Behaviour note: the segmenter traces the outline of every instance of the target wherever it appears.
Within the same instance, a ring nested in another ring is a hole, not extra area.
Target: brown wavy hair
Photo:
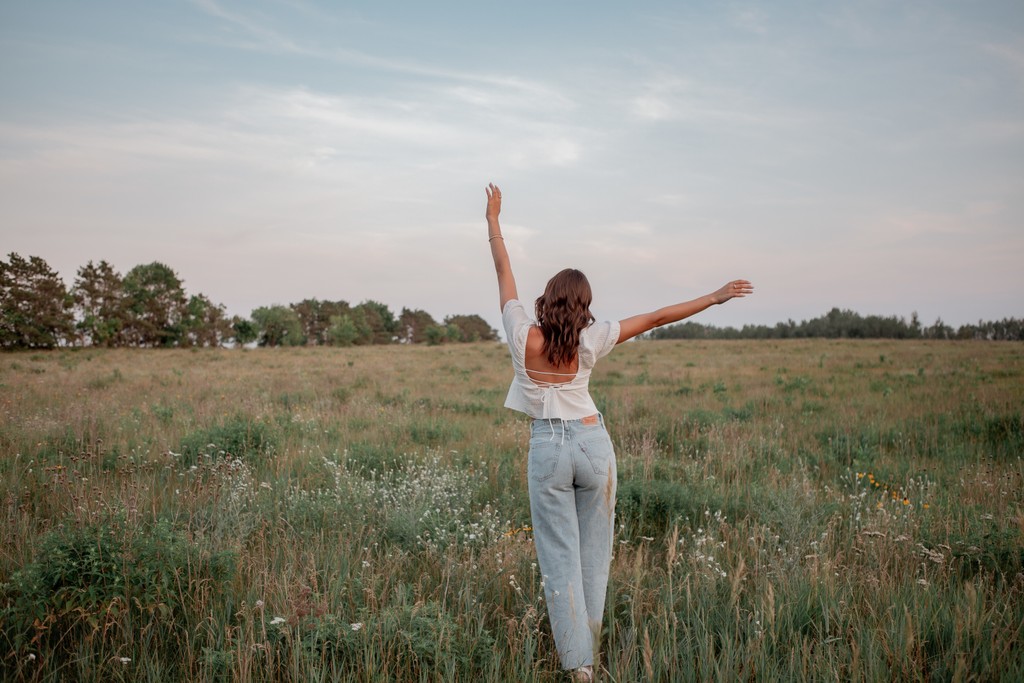
[[[547,282],[543,295],[536,299],[535,306],[537,322],[541,329],[544,340],[542,350],[548,361],[555,367],[570,365],[577,354],[581,331],[595,321],[589,307],[592,301],[592,291],[586,276],[579,270],[569,268],[559,272]]]

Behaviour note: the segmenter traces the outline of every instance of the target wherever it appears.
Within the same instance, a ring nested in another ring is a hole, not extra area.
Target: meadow
[[[525,468],[528,420],[501,407],[511,374],[506,348],[496,342],[464,345],[232,350],[63,350],[0,356],[0,679],[33,681],[560,681],[531,540]],[[776,680],[1024,681],[1024,345],[995,342],[785,340],[781,341],[643,341],[623,345],[597,366],[591,387],[617,449],[619,480],[615,548],[600,664],[602,681]]]

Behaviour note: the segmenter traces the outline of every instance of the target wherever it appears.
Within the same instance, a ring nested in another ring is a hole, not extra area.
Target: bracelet
[[[503,236],[499,234],[498,235],[494,235],[489,237],[488,241],[490,242],[494,240],[495,239],[502,239],[503,242]]]

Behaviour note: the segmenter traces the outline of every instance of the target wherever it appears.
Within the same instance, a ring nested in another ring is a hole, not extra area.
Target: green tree
[[[908,336],[911,338],[919,338],[922,336],[923,330],[917,311],[913,311],[912,314],[907,337]]]
[[[426,311],[419,309],[414,310],[403,307],[398,322],[398,340],[405,343],[420,343],[428,341],[427,330],[432,326],[437,326],[435,319]]]
[[[955,332],[952,327],[945,324],[940,317],[936,319],[935,324],[923,331],[923,336],[930,339],[949,339],[954,338]]]
[[[385,304],[371,300],[367,300],[353,308],[353,313],[361,312],[365,323],[371,332],[369,340],[365,343],[380,344],[387,344],[395,341],[399,326],[396,318]]]
[[[123,334],[125,297],[122,277],[103,259],[96,265],[90,260],[86,265],[79,268],[72,293],[75,305],[75,311],[78,321],[76,326],[84,342],[91,345],[110,347],[123,345],[125,341]]]
[[[234,341],[239,348],[243,347],[247,344],[256,341],[259,337],[259,330],[256,324],[252,320],[235,315],[231,321],[231,327]]]
[[[428,345],[433,346],[442,344],[447,339],[447,328],[439,325],[432,325],[426,328],[425,333]]]
[[[30,256],[27,260],[12,251],[7,262],[0,261],[0,348],[51,348],[74,340],[73,300],[57,273],[40,257]]]
[[[174,346],[181,341],[184,333],[183,324],[187,303],[182,282],[171,268],[158,262],[136,266],[125,275],[124,282],[126,319],[125,324],[125,333],[129,343],[141,346]]]
[[[328,342],[333,345],[346,347],[354,345],[360,338],[360,331],[355,322],[352,314],[336,315],[330,319],[330,326],[328,330]]]
[[[261,307],[254,310],[251,316],[259,331],[257,342],[260,346],[299,346],[305,343],[300,320],[295,311],[286,306],[276,305],[268,307]]]
[[[231,321],[227,319],[225,310],[223,305],[214,304],[210,299],[201,293],[190,297],[185,307],[185,313],[182,323],[184,333],[181,339],[182,344],[188,346],[219,346],[232,335],[232,326]]]
[[[446,337],[447,342],[455,343],[465,341],[461,330],[457,324],[449,323],[444,326]]]
[[[329,337],[329,330],[333,317],[347,314],[350,310],[349,304],[344,301],[321,301],[314,298],[289,305],[299,317],[308,344],[322,345],[331,343]]]
[[[480,341],[496,341],[499,337],[497,331],[490,327],[484,319],[478,315],[474,314],[470,315],[453,315],[447,316],[444,320],[445,325],[450,327],[454,326],[458,328],[460,336],[459,341],[469,342]]]

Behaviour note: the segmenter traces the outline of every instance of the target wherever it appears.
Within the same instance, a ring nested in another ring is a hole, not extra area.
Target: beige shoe
[[[590,683],[594,680],[593,667],[588,665],[588,666],[579,667],[570,673],[573,683]]]

